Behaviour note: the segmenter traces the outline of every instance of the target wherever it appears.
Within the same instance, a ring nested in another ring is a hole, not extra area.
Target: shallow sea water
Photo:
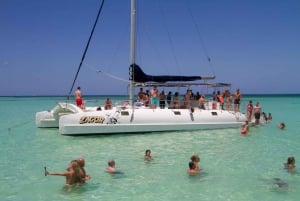
[[[0,149],[1,153],[0,174],[0,200],[14,201],[19,200],[76,200],[80,201],[105,200],[175,200],[250,200],[279,200],[300,200],[300,171],[299,167],[300,149],[300,121],[299,117],[300,105],[300,96],[254,96],[246,96],[243,100],[242,109],[248,100],[260,101],[264,112],[272,112],[273,118],[272,122],[256,127],[251,127],[248,135],[242,136],[239,129],[227,129],[186,132],[173,132],[146,134],[73,137],[61,136],[56,129],[39,129],[35,127],[35,112],[52,108],[57,100],[63,100],[63,97],[0,97],[1,118],[0,127]],[[87,184],[75,186],[68,189],[64,188],[65,178],[57,176],[44,176],[44,165],[50,171],[60,172],[65,170],[69,161],[82,155],[86,160],[86,171],[93,177]],[[187,171],[189,159],[192,154],[199,154],[201,159],[200,163],[201,175],[192,176],[188,175]],[[124,173],[113,175],[106,173],[105,169],[108,159],[115,159],[116,167]],[[294,156],[296,160],[296,171],[292,173],[283,168],[283,164],[289,156]],[[149,162],[143,160],[144,150],[151,149],[154,160]],[[288,184],[288,188],[280,188],[273,182],[275,178],[279,178],[284,182]],[[282,132],[277,126],[283,120],[287,126]],[[105,97],[100,97],[98,102],[89,104],[102,104]],[[117,100],[121,97],[112,97],[112,100]]]

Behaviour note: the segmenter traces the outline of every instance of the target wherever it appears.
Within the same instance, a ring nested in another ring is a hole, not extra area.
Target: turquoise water
[[[121,135],[78,137],[61,136],[56,129],[39,129],[35,127],[35,112],[52,108],[56,101],[63,100],[63,97],[0,97],[1,118],[0,127],[1,140],[0,145],[1,157],[0,170],[0,200],[14,201],[19,200],[76,200],[80,201],[105,200],[196,200],[276,200],[300,200],[300,194],[300,146],[300,120],[299,116],[300,108],[300,96],[252,96],[243,97],[243,110],[248,100],[259,101],[264,111],[273,115],[273,120],[268,124],[255,127],[251,127],[248,135],[242,136],[239,129],[209,130],[204,131],[163,133],[132,135]],[[63,188],[66,178],[57,176],[44,176],[44,165],[50,171],[60,172],[65,170],[69,161],[82,155],[86,160],[86,171],[93,177],[87,184],[67,189]],[[201,159],[200,164],[202,174],[195,176],[191,176],[186,173],[188,166],[189,159],[192,154],[199,154]],[[105,172],[106,163],[108,159],[115,159],[117,169],[124,171],[123,175],[110,175]],[[296,160],[296,172],[290,173],[282,167],[288,156],[294,156]],[[144,151],[150,148],[155,159],[149,163],[143,160]],[[279,178],[288,184],[288,188],[280,188],[271,182],[273,178]],[[95,102],[90,101],[86,104],[97,105],[103,103],[105,97],[101,97]],[[287,126],[285,130],[280,130],[276,127],[281,120],[285,122]],[[122,99],[116,96],[111,99],[115,101]]]

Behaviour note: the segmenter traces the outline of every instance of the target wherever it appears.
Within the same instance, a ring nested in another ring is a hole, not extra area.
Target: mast
[[[131,105],[133,106],[134,102],[134,74],[135,56],[135,44],[136,24],[136,0],[131,0],[131,21],[130,40],[130,59],[129,76],[130,84],[129,88],[130,92],[129,98],[130,104]]]

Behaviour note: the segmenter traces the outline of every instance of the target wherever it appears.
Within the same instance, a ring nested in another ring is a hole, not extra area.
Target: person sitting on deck
[[[108,97],[105,102],[104,110],[105,108],[105,110],[109,110],[112,109],[112,103],[110,99]]]

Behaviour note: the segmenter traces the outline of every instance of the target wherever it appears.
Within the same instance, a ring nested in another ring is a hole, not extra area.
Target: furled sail
[[[134,76],[132,80],[136,81],[134,82],[139,82],[143,83],[148,82],[156,82],[160,83],[171,82],[182,82],[191,81],[202,80],[215,79],[215,76],[210,77],[192,76],[182,76],[164,75],[157,75],[159,76],[152,75],[148,75],[144,73],[140,67],[136,64],[132,64],[130,67],[132,68],[133,74]]]

